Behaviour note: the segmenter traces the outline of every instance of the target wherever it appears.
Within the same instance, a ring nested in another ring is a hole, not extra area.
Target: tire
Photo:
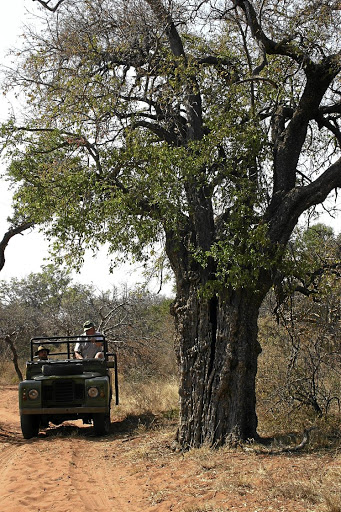
[[[44,376],[57,376],[78,375],[83,374],[84,369],[82,363],[68,363],[64,364],[53,364],[49,365],[45,364],[42,368],[42,372]]]
[[[110,431],[110,415],[108,414],[95,414],[93,418],[93,424],[95,432],[96,435],[99,436],[108,435]]]
[[[44,415],[41,416],[40,426],[41,428],[45,428],[44,429],[49,427],[49,420],[48,416]]]
[[[33,437],[37,437],[39,432],[40,416],[38,415],[21,415],[21,428],[23,436],[25,439],[29,439]]]

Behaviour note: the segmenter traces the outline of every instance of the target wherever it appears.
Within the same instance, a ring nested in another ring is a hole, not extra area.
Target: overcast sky
[[[43,259],[48,257],[47,244],[41,234],[34,230],[12,238],[5,252],[6,262],[4,267],[0,274],[0,280],[15,277],[22,278],[33,272],[39,272],[42,264],[49,263]],[[20,36],[24,24],[29,22],[31,18],[30,12],[36,11],[38,4],[30,0],[3,0],[2,10],[0,18],[0,58],[2,64],[10,65],[11,58],[6,57],[9,48],[20,45]],[[85,265],[81,273],[75,276],[75,281],[89,284],[94,283],[100,290],[109,289],[113,285],[119,286],[127,283],[130,287],[142,279],[139,271],[132,272],[132,267],[128,265],[122,267],[112,275],[109,272],[109,259],[104,248],[95,259],[87,256]],[[0,202],[0,240],[7,228],[6,218],[11,214],[11,194],[7,189],[6,183],[2,179],[0,183],[1,187]],[[15,104],[12,105],[0,94],[0,122],[5,121],[12,108],[17,108]],[[340,215],[334,220],[325,214],[322,221],[333,226],[336,231],[340,233],[341,223]],[[4,172],[5,168],[4,163],[0,163],[0,173]],[[159,285],[155,283],[152,291],[157,291]],[[163,293],[170,293],[171,287],[167,287]]]

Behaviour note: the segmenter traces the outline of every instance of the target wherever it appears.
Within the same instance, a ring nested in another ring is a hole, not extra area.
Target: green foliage
[[[27,101],[27,120],[22,127],[12,120],[2,127],[3,150],[9,160],[8,175],[17,188],[14,201],[16,216],[43,225],[57,259],[80,267],[86,246],[96,251],[99,244],[108,243],[111,251],[146,263],[155,243],[164,245],[166,239],[186,248],[188,261],[204,269],[212,259],[216,271],[214,288],[224,287],[258,289],[261,271],[276,270],[282,251],[270,237],[268,220],[263,218],[270,202],[271,173],[275,166],[275,142],[280,133],[271,133],[277,111],[281,106],[290,112],[283,120],[283,130],[300,100],[304,79],[302,56],[308,51],[317,61],[338,47],[333,32],[334,12],[328,3],[319,4],[317,21],[312,22],[313,2],[288,7],[274,2],[258,5],[264,30],[279,41],[278,53],[273,49],[264,60],[254,39],[240,10],[232,9],[217,17],[216,5],[209,9],[203,4],[197,9],[171,1],[169,16],[174,16],[174,35],[170,34],[153,2],[115,2],[107,1],[105,10],[101,1],[73,3],[67,0],[60,5],[58,20],[50,17],[40,34],[28,31],[17,69],[7,75],[5,90],[20,87]],[[333,159],[329,134],[321,136],[312,126],[310,138],[302,148],[302,158],[297,160],[297,183],[314,177],[323,166],[321,155],[328,154],[326,161]],[[198,218],[205,209],[207,222],[215,225],[206,241],[200,239],[203,221]],[[308,160],[313,170],[306,173]]]
[[[281,295],[289,295],[295,291],[298,286],[308,294],[313,295],[315,300],[319,300],[319,294],[326,295],[330,289],[331,283],[329,282],[339,275],[341,258],[340,241],[336,236],[332,228],[323,224],[316,224],[307,229],[297,228],[294,233],[284,258],[283,267],[285,271],[283,279],[279,287],[279,291]]]

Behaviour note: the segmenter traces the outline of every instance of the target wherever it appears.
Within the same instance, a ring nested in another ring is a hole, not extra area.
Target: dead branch
[[[4,266],[5,262],[5,250],[11,238],[17,234],[21,233],[26,230],[34,226],[33,222],[23,222],[23,223],[19,225],[16,227],[11,228],[7,231],[3,237],[3,238],[0,243],[0,272]]]
[[[50,2],[50,0],[45,1],[43,0],[34,0],[32,1],[37,1],[45,8],[52,12],[56,12],[58,8],[64,1],[65,0],[58,0],[57,4],[55,6],[51,7],[49,6]]]

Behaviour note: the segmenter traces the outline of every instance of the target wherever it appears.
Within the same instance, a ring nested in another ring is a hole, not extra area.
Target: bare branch
[[[288,192],[279,206],[276,212],[274,212],[270,221],[270,228],[269,233],[271,241],[276,241],[282,244],[286,244],[293,229],[302,213],[311,207],[323,202],[331,191],[341,187],[341,157],[336,161],[321,175],[311,183],[303,187],[298,187],[294,188]]]
[[[16,227],[12,228],[11,228],[7,231],[3,237],[3,238],[0,243],[0,272],[3,268],[5,263],[5,250],[11,238],[17,234],[21,233],[26,230],[34,226],[33,222],[25,222]]]
[[[50,0],[45,1],[43,0],[31,0],[34,1],[38,1],[38,3],[42,5],[45,8],[52,12],[56,12],[58,8],[64,1],[65,0],[58,0],[57,4],[55,6],[51,7],[49,6],[50,2]]]
[[[324,126],[326,128],[334,135],[340,146],[341,146],[341,132],[338,126],[329,119],[324,118],[323,115],[319,114],[318,116],[317,114],[316,120],[320,128]]]
[[[269,78],[255,75],[249,78],[246,78],[237,82],[236,81],[236,85],[241,84],[246,82],[261,81],[270,83],[274,88],[278,89],[278,87],[277,83],[273,80]]]
[[[275,41],[266,36],[257,18],[257,15],[253,6],[249,0],[234,0],[235,7],[240,7],[243,11],[245,15],[247,23],[251,30],[252,35],[258,43],[263,55],[263,60],[265,57],[265,53],[269,54],[286,55],[302,65],[303,61],[306,65],[312,62],[307,55],[296,45],[289,44],[291,40],[287,39],[280,41]]]

